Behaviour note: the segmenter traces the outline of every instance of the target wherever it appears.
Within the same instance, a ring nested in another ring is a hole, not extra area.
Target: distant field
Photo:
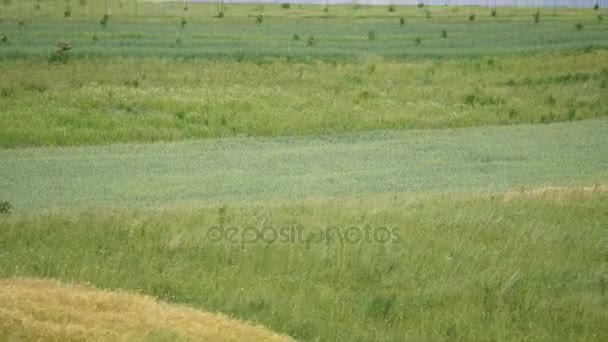
[[[498,17],[492,17],[487,9],[480,8],[442,7],[429,9],[430,17],[426,17],[427,11],[409,7],[397,7],[397,12],[388,12],[387,7],[377,6],[366,6],[354,11],[351,6],[338,6],[325,14],[320,6],[306,6],[302,9],[283,10],[277,5],[265,6],[237,5],[227,6],[225,18],[212,18],[218,7],[198,4],[188,11],[166,11],[139,17],[130,12],[113,11],[105,25],[99,24],[104,12],[99,10],[80,16],[76,13],[70,18],[62,18],[63,8],[46,15],[36,15],[36,11],[8,12],[0,24],[0,36],[6,35],[6,42],[0,42],[0,59],[31,57],[47,59],[55,50],[59,41],[68,41],[72,46],[71,57],[175,57],[190,59],[230,60],[234,61],[251,60],[261,62],[284,60],[304,62],[318,60],[341,62],[369,55],[395,60],[423,58],[442,58],[483,57],[522,53],[530,54],[544,52],[579,52],[586,49],[607,49],[608,20],[599,21],[600,11],[561,9],[555,11],[541,10],[540,23],[535,23],[531,9],[499,9]],[[472,13],[476,13],[474,22],[468,19]],[[260,24],[257,19],[261,14],[264,19]],[[446,37],[441,36],[445,29]]]
[[[120,11],[114,9],[106,25],[98,23],[104,8],[91,0],[67,18],[49,1],[37,11],[23,11],[28,5],[15,2],[6,7],[0,26],[0,120],[9,124],[0,126],[0,147],[93,145],[120,142],[144,142],[239,136],[263,136],[310,135],[396,129],[461,127],[570,121],[608,116],[608,67],[608,21],[598,21],[599,11],[562,9],[550,12],[544,11],[541,22],[534,23],[531,10],[501,9],[497,18],[479,8],[431,8],[427,11],[405,6],[388,13],[388,8],[339,6],[326,14],[319,6],[285,9],[278,6],[229,5],[224,18],[212,18],[218,7],[197,3],[184,12],[181,4],[147,4],[147,10],[159,10],[140,17],[128,1]],[[264,20],[256,25],[257,15],[264,12]],[[471,13],[477,13],[474,22],[468,19]]]

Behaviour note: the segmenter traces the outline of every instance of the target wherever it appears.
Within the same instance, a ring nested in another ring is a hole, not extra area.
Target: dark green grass
[[[263,324],[279,332],[287,333],[303,341],[366,341],[441,340],[605,340],[608,336],[606,323],[608,316],[606,258],[606,230],[608,199],[605,193],[568,192],[539,195],[520,195],[510,199],[501,197],[435,197],[422,200],[403,195],[387,198],[361,197],[357,200],[312,201],[305,204],[275,204],[198,208],[101,211],[0,215],[0,277],[29,276],[55,278],[70,282],[88,282],[104,288],[131,290],[207,310],[218,311]],[[306,237],[314,236],[325,227],[333,227],[332,234],[345,234],[347,227],[395,227],[399,239],[393,242],[339,242],[337,236],[324,242],[272,243],[213,243],[207,236],[207,229],[222,222],[227,227],[266,227],[301,226]]]

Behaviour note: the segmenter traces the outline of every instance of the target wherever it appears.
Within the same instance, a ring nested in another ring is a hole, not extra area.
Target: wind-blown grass
[[[268,202],[258,205],[241,205],[230,202],[223,206],[199,207],[100,210],[24,213],[0,217],[0,277],[35,276],[90,283],[105,289],[127,289],[213,312],[217,311],[261,324],[304,341],[400,341],[404,339],[523,340],[604,340],[608,335],[605,292],[608,282],[605,266],[608,196],[603,186],[586,190],[576,188],[526,192],[515,190],[505,195],[481,196],[462,195],[420,197],[403,194],[289,202]],[[327,228],[331,234],[345,234],[349,227],[395,227],[399,239],[383,244],[375,240],[300,240],[290,243],[237,243],[212,241],[207,234],[211,226],[222,224],[226,227],[300,227],[307,238]]]

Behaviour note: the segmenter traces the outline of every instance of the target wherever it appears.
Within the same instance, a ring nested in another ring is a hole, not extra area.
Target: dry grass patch
[[[593,194],[605,193],[608,192],[608,186],[599,184],[591,186],[575,187],[564,187],[552,186],[529,189],[511,190],[504,193],[504,200],[508,201],[520,198],[538,198],[538,197],[559,199],[568,198]]]
[[[222,341],[294,341],[291,338],[274,333],[263,328],[239,321],[220,314],[214,314],[160,302],[151,297],[124,292],[113,292],[100,290],[86,285],[63,284],[58,281],[28,278],[0,279],[0,340],[21,341],[43,340],[48,341]]]

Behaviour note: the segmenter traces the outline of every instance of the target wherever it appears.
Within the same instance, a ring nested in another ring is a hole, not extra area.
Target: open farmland
[[[603,18],[604,9],[498,8],[495,15],[483,7],[388,6],[226,5],[221,13],[218,4],[121,1],[1,1],[0,11],[0,341],[117,341],[388,341],[421,340],[543,340],[601,341],[608,339],[608,110],[608,23]]]

